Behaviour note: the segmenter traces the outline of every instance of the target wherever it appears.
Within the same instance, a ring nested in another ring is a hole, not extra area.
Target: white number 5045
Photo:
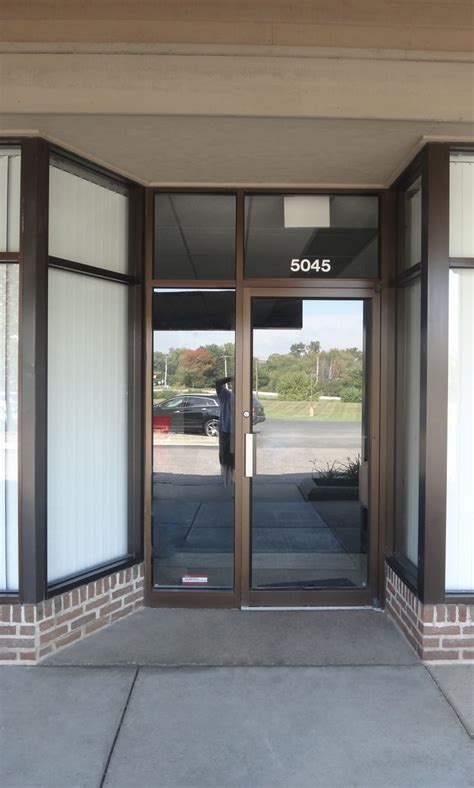
[[[307,258],[300,259],[294,257],[291,261],[290,266],[291,271],[308,273],[312,271],[318,272],[323,272],[327,273],[331,271],[331,263],[329,259],[315,259],[312,261]]]

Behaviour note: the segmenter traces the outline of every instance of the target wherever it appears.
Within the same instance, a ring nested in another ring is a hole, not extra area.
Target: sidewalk
[[[449,702],[427,669],[423,666],[385,615],[371,611],[332,611],[273,613],[225,611],[144,611],[56,655],[55,663],[34,668],[6,667],[0,670],[2,731],[0,784],[5,788],[108,787],[115,788],[231,788],[317,788],[412,786],[463,788],[473,785],[473,744],[451,704],[465,677],[465,694],[472,691],[472,676],[458,672],[452,678]],[[137,647],[138,666],[129,662],[141,626],[151,648]],[[242,646],[233,656],[242,664],[232,664],[231,632]],[[371,658],[370,641],[380,640],[376,659]],[[152,652],[163,666],[143,664]],[[277,656],[273,666],[263,666],[269,652]],[[215,650],[204,647],[213,629]],[[172,665],[181,641],[183,660]],[[432,669],[438,682],[446,667]],[[299,630],[300,642],[289,648]],[[259,638],[254,650],[249,638]],[[123,645],[122,653],[115,651],[118,641]],[[122,664],[112,667],[110,656]],[[189,629],[190,615],[197,624]]]

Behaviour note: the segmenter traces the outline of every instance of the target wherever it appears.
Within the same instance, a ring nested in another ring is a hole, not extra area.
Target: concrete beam
[[[474,67],[471,62],[445,61],[312,57],[284,57],[139,54],[52,54],[4,53],[0,58],[0,83],[3,113],[38,113],[121,114],[317,118],[336,118],[474,122]]]

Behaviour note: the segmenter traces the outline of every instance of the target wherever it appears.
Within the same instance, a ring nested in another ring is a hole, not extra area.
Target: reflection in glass
[[[256,444],[256,473],[251,480],[252,521],[251,534],[252,545],[251,572],[253,589],[300,589],[364,587],[367,583],[368,517],[367,467],[368,457],[367,433],[366,346],[371,307],[362,300],[336,301],[295,298],[262,298],[252,298],[253,356],[253,428]]]
[[[291,277],[322,278],[326,277],[365,278],[378,276],[378,198],[370,196],[328,195],[276,195],[248,195],[245,200],[245,275],[249,277],[265,277],[286,278]]]
[[[233,291],[185,290],[155,290],[153,298],[153,581],[155,586],[191,588],[232,588],[234,567],[234,404],[233,389],[234,359],[235,297]]]
[[[234,195],[218,194],[158,193],[155,198],[154,274],[156,278],[194,280],[235,279],[235,267],[236,204]]]

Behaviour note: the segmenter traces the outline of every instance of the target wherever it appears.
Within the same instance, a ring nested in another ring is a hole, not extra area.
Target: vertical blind
[[[447,505],[446,584],[446,591],[474,591],[474,363],[474,269],[458,269],[450,271],[449,336],[448,434]]]
[[[18,252],[20,235],[20,173],[21,159],[19,150],[6,148],[0,150],[0,252]]]
[[[128,265],[128,199],[126,194],[66,170],[52,163],[50,168],[49,203],[50,218],[49,235],[49,254],[52,256],[122,273],[127,273]]]
[[[452,154],[450,164],[450,257],[474,257],[474,154]]]
[[[421,284],[418,280],[399,291],[399,307],[397,333],[397,474],[396,497],[397,519],[399,526],[397,550],[416,566],[418,562],[419,485],[420,410],[420,352],[421,330]]]
[[[19,269],[17,264],[0,264],[0,591],[18,591],[18,450],[17,446],[18,418],[18,297]]]
[[[127,392],[128,369],[127,356],[128,288],[124,285],[71,272],[49,269],[48,377],[48,582],[54,583],[111,562],[127,554]]]

